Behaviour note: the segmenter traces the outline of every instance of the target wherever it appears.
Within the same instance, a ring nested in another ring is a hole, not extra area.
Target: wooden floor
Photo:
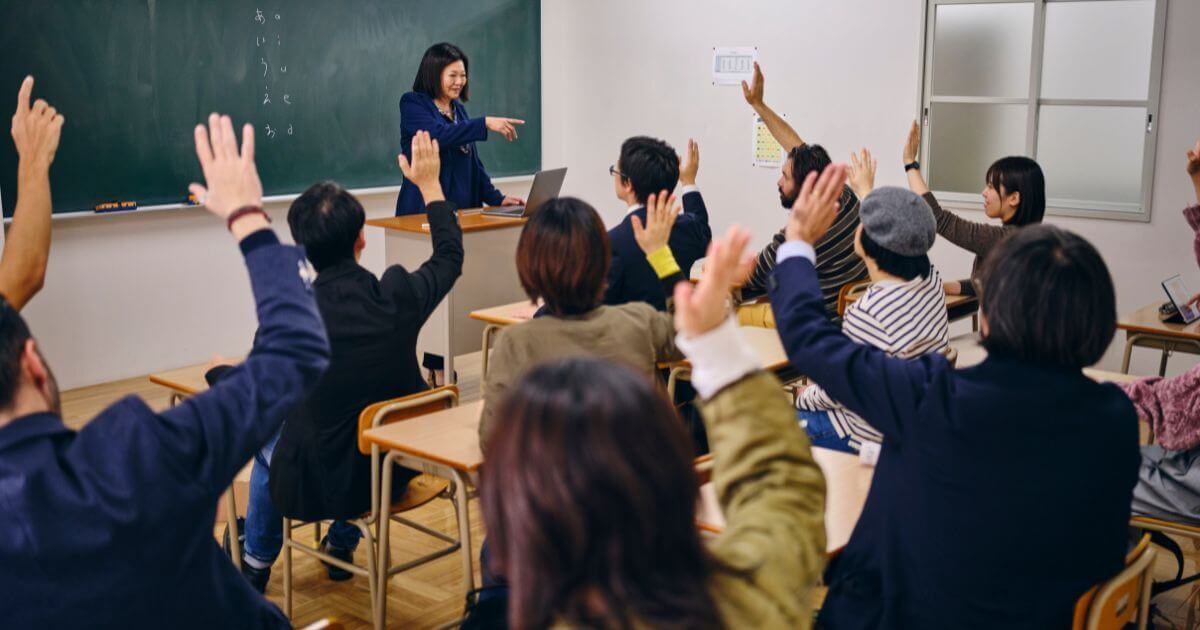
[[[460,618],[463,609],[461,560],[456,553],[392,578],[388,586],[388,628],[436,628]],[[357,577],[347,582],[331,582],[319,562],[309,556],[294,554],[294,624],[300,627],[323,618],[337,618],[348,628],[371,628],[368,591],[365,579]],[[126,395],[140,396],[156,409],[166,408],[170,400],[165,390],[142,377],[64,392],[62,397],[65,422],[71,427],[79,428],[106,406]],[[1163,615],[1155,620],[1158,628],[1200,628],[1195,611],[1199,609],[1197,599],[1187,587],[1155,598],[1154,603]],[[392,557],[400,562],[434,550],[440,542],[407,528],[392,527]],[[408,514],[413,520],[452,535],[456,532],[453,508],[449,502],[437,500]],[[479,399],[479,357],[477,353],[456,360],[462,402]],[[283,608],[283,555],[275,564],[266,595],[271,601]],[[960,368],[982,360],[982,353],[969,337],[955,338],[953,345],[960,351]],[[470,517],[474,558],[478,559],[478,547],[484,534],[478,501],[472,501]],[[1200,550],[1191,541],[1179,539],[1188,556],[1186,574],[1200,570]],[[1163,553],[1156,566],[1156,579],[1165,580],[1174,577],[1173,559]],[[298,540],[313,541],[312,527],[297,529]],[[364,545],[355,556],[356,564],[365,565]],[[213,533],[219,537],[224,527],[216,527]],[[478,584],[478,562],[474,568]]]

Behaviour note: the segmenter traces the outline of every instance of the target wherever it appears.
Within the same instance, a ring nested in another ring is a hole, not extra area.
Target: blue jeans
[[[851,446],[849,435],[839,437],[828,413],[824,411],[811,411],[800,409],[797,413],[798,420],[808,435],[812,446],[825,448],[853,454],[857,454],[858,450]]]
[[[279,437],[278,432],[255,454],[250,483],[245,530],[245,554],[267,568],[272,565],[282,549],[282,516],[271,500],[269,489],[269,469],[271,457]],[[357,546],[362,535],[357,527],[344,521],[334,521],[328,528],[327,540],[330,546],[353,551]]]

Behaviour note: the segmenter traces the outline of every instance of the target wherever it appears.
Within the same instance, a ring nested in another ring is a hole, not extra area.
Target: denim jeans
[[[279,438],[278,432],[255,454],[250,483],[245,530],[245,555],[266,567],[273,564],[282,549],[282,516],[271,501],[269,489],[269,466],[273,451]],[[356,548],[362,535],[357,527],[344,521],[335,521],[329,526],[327,537],[329,546],[352,551]]]
[[[800,409],[797,413],[798,420],[808,435],[812,446],[825,448],[853,454],[857,454],[858,450],[851,446],[849,435],[839,437],[830,417],[826,411],[812,411]]]

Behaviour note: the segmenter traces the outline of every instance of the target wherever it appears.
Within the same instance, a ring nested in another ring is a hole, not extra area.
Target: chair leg
[[[455,482],[456,486],[455,503],[459,505],[457,510],[459,531],[459,539],[462,546],[461,552],[464,586],[464,596],[474,589],[474,582],[472,548],[470,541],[469,503],[468,488],[466,480],[459,471],[454,471]]]
[[[322,529],[321,525],[321,521],[317,521],[313,523],[314,531],[314,536],[313,538],[314,546],[319,546],[321,541],[321,533]]]
[[[230,485],[224,497],[227,516],[227,530],[229,533],[231,557],[236,568],[240,571],[242,568],[242,552],[238,538],[236,500],[234,493],[234,486]]]
[[[381,574],[376,563],[377,542],[368,523],[360,519],[353,522],[359,529],[363,536],[363,540],[366,544],[366,561],[367,565],[369,594],[372,608],[372,619],[375,630],[382,630],[384,626],[386,613],[385,609],[386,603],[386,597],[379,597],[379,578]]]
[[[284,561],[284,595],[285,605],[284,612],[288,619],[292,619],[293,606],[292,597],[292,551],[291,546],[292,538],[292,519],[284,518],[284,539],[283,543]]]

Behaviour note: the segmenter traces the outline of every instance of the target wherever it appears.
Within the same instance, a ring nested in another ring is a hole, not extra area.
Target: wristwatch
[[[905,172],[912,170],[920,170],[920,163],[914,160],[913,162],[904,165]]]

